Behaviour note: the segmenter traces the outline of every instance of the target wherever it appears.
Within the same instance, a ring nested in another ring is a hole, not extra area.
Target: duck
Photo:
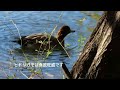
[[[58,49],[65,47],[64,42],[64,38],[70,33],[75,32],[75,30],[71,30],[69,26],[65,25],[61,27],[58,31],[56,37],[46,33],[39,33],[33,34],[26,36],[20,36],[22,37],[17,40],[13,42],[16,42],[21,45],[22,48],[32,50],[49,50],[47,49],[51,50],[49,49],[60,48]]]

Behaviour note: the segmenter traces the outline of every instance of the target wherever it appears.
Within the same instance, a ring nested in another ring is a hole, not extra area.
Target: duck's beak
[[[71,30],[71,32],[75,32],[75,30]]]

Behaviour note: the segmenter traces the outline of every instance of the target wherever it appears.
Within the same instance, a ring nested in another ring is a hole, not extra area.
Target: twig
[[[65,64],[66,63],[62,63],[62,69],[66,78],[68,79],[72,79],[72,77],[68,69]]]

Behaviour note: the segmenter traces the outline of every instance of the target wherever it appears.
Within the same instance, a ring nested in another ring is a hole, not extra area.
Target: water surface
[[[51,67],[35,68],[36,72],[37,71],[43,70],[41,72],[42,75],[40,77],[38,76],[34,76],[34,78],[39,78],[58,79],[62,79],[63,77],[63,73],[61,68],[58,64],[65,62],[70,71],[75,62],[78,58],[78,56],[83,48],[84,47],[80,47],[80,42],[78,41],[81,35],[86,38],[85,42],[87,41],[91,33],[92,32],[88,30],[88,27],[90,27],[94,28],[97,22],[95,19],[86,14],[79,11],[0,11],[0,58],[0,78],[5,78],[8,76],[6,75],[11,76],[15,75],[16,78],[26,78],[30,76],[33,68],[29,68],[15,67],[10,66],[11,62],[13,65],[14,63],[18,64],[19,63],[23,63],[27,61],[27,60],[32,63],[56,63],[56,67]],[[35,33],[51,33],[51,32],[55,27],[57,24],[57,27],[53,34],[55,36],[59,28],[64,25],[69,25],[71,29],[75,30],[77,32],[68,35],[65,39],[66,50],[70,57],[68,57],[66,53],[63,51],[56,51],[52,52],[52,54],[46,58],[44,56],[40,55],[36,55],[28,53],[24,53],[19,51],[20,47],[18,44],[11,42],[21,35],[27,35]],[[81,19],[82,21],[83,19],[82,24],[79,23]],[[101,12],[97,12],[100,13],[101,15]],[[95,12],[90,12],[93,13]]]

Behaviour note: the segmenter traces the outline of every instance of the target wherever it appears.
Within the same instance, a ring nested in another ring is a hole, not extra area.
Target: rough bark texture
[[[75,79],[85,78],[88,79],[97,79],[99,78],[104,79],[120,78],[120,11],[106,11],[100,19],[97,25],[85,46],[82,52],[77,61],[73,67],[71,71],[72,78]]]

